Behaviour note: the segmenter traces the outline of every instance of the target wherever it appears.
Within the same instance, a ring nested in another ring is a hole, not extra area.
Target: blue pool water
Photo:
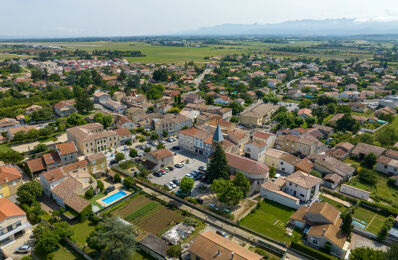
[[[120,191],[110,196],[103,199],[102,198],[102,202],[107,203],[105,204],[109,204],[123,197],[123,196],[127,195],[127,193],[123,191]]]
[[[362,229],[365,229],[366,227],[367,226],[355,220],[354,221],[353,219],[352,224]]]

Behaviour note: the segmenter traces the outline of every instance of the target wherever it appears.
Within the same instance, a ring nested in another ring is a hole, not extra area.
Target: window
[[[317,245],[317,240],[316,239],[312,239],[312,243],[316,245]]]
[[[14,186],[16,186],[16,181],[13,181],[12,184]]]
[[[15,226],[16,224],[16,228],[17,227],[21,226],[21,224],[22,226],[21,221],[17,221],[19,222],[16,222]]]
[[[7,231],[9,232],[13,230],[13,229],[12,225],[8,225],[10,226],[7,226]]]

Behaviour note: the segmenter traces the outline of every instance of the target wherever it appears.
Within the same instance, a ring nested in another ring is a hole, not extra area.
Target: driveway
[[[27,254],[23,254],[15,253],[15,250],[19,247],[25,244],[28,244],[33,247],[33,239],[30,239],[30,234],[31,236],[32,231],[31,229],[27,229],[24,235],[18,238],[14,241],[7,245],[2,248],[5,253],[10,257],[13,259],[20,259],[24,256],[29,255]]]
[[[362,247],[368,247],[372,248],[376,250],[381,250],[385,252],[388,250],[388,247],[385,245],[375,241],[359,235],[353,233],[351,238],[351,242],[349,248],[351,250]]]

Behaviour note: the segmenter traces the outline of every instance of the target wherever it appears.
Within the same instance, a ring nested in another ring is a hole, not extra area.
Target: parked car
[[[109,164],[112,165],[117,163],[117,161],[115,160],[111,160]]]
[[[226,208],[222,211],[227,214],[231,214],[232,213],[231,210],[230,210]]]
[[[168,167],[169,171],[173,171],[174,169],[174,167],[172,166],[170,166]]]
[[[157,177],[161,177],[162,176],[159,172],[156,172],[152,174]]]
[[[169,190],[172,190],[174,188],[168,183],[163,185]]]
[[[164,144],[165,144],[165,141],[164,140],[160,140],[159,143]]]
[[[155,147],[159,144],[156,142],[151,142],[151,145]]]
[[[193,177],[189,172],[188,174],[184,175],[189,178],[193,178]]]
[[[203,172],[207,170],[206,166],[201,166],[197,169],[200,171],[204,171]]]
[[[177,185],[173,182],[172,181],[168,183],[170,184],[168,185],[172,186],[173,189],[177,187]]]
[[[179,150],[181,148],[178,146],[173,146],[172,149],[175,150]]]
[[[222,236],[226,238],[228,237],[227,233],[223,231],[219,230],[216,231],[217,234]]]
[[[18,253],[24,254],[29,253],[32,249],[30,245],[26,244],[23,245],[17,248],[15,252]]]
[[[115,187],[112,185],[111,185],[107,187],[104,192],[106,194],[115,190]]]
[[[196,200],[199,204],[203,204],[203,199],[199,198],[196,199]]]
[[[219,211],[217,210],[219,210],[217,206],[211,203],[210,202],[209,206],[211,209]]]
[[[178,163],[174,166],[177,168],[182,168],[185,166],[183,164],[179,163]]]
[[[181,180],[175,179],[174,178],[172,182],[176,185],[179,186],[181,182],[179,181]]]

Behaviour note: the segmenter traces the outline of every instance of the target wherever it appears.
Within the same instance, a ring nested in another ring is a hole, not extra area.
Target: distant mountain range
[[[185,35],[190,36],[199,35],[203,36],[206,35],[213,36],[218,35],[222,36],[241,35],[264,35],[287,36],[338,36],[361,35],[388,34],[398,34],[398,21],[387,21],[383,22],[370,20],[371,21],[359,21],[355,19],[345,18],[341,19],[309,20],[286,21],[282,23],[272,24],[226,24],[210,27],[204,27],[197,30],[185,31],[179,33],[176,35]]]

